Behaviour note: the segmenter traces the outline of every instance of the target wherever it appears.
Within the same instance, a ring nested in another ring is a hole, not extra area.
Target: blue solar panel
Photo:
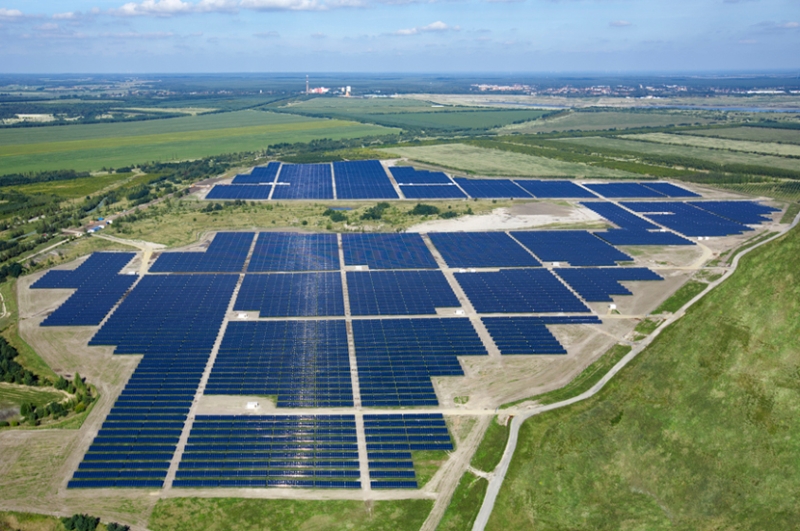
[[[42,322],[40,326],[90,326],[99,324],[122,296],[138,278],[134,275],[122,275],[116,274],[136,255],[133,253],[94,253],[76,269],[71,271],[50,271],[31,286],[34,289],[48,288],[77,289],[74,293],[57,309]]]
[[[240,311],[258,310],[261,317],[310,316],[329,316],[344,315],[344,307],[341,276],[337,271],[329,273],[297,273],[254,275],[247,275],[240,288],[235,305],[235,310]]]
[[[585,184],[585,186],[603,197],[616,198],[663,198],[667,195],[645,186],[641,183],[631,182],[619,182],[617,183],[591,184]]]
[[[232,184],[228,185],[220,184],[215,185],[207,194],[205,200],[268,200],[273,186],[272,184],[262,183],[264,184]]]
[[[342,239],[345,264],[349,266],[366,265],[373,269],[438,269],[438,265],[419,234],[413,233],[392,234],[384,233],[364,233],[350,234],[342,234]]]
[[[353,329],[358,367],[362,406],[370,407],[437,406],[438,400],[430,380],[431,376],[463,376],[463,371],[456,356],[475,355],[487,355],[485,348],[469,320],[464,318],[432,318],[426,319],[353,320]]]
[[[543,322],[535,317],[501,317],[497,318],[481,318],[502,355],[531,355],[554,354],[567,354],[566,350],[547,328]]]
[[[530,253],[505,233],[499,232],[461,232],[457,233],[429,233],[430,238],[450,268],[462,267],[535,267],[541,265]]]
[[[453,184],[452,180],[443,172],[435,172],[424,170],[418,170],[412,167],[404,166],[397,166],[389,168],[395,180],[399,185],[410,184]]]
[[[470,179],[457,177],[453,179],[470,197],[477,198],[531,198],[531,195],[522,188],[509,179]]]
[[[510,233],[526,247],[532,251],[536,257],[545,262],[567,262],[573,266],[613,266],[619,261],[632,261],[634,259],[586,231],[527,231]]]
[[[336,195],[338,199],[397,199],[398,195],[381,163],[376,160],[362,161],[338,162],[333,163],[336,187]]]
[[[283,164],[272,199],[334,199],[331,164],[299,164],[293,165]]]
[[[540,198],[595,198],[596,196],[591,192],[571,181],[557,180],[537,180],[519,179],[514,181],[515,183],[523,188],[535,197]]]
[[[205,391],[206,394],[241,395],[277,395],[277,407],[352,407],[353,401],[345,321],[309,321],[230,322],[228,326]]]
[[[248,253],[253,241],[254,233],[244,232],[234,232],[230,233],[217,233],[205,252],[170,252],[162,253],[151,267],[150,272],[158,273],[167,272],[187,272],[191,273],[208,272],[213,273],[238,272],[242,271]]]
[[[250,174],[244,175],[238,175],[233,179],[232,184],[250,184],[273,183],[281,166],[281,162],[271,162],[266,166],[255,167]]]
[[[712,213],[735,222],[747,225],[759,225],[763,223],[771,221],[770,214],[779,211],[779,209],[763,205],[750,201],[704,201],[687,203],[693,206]]]
[[[658,226],[610,202],[582,202],[581,205],[590,209],[623,229],[638,230],[642,231],[659,228]]]
[[[339,259],[337,238],[335,234],[315,234],[266,232],[259,234],[248,268],[248,272],[289,271],[315,271],[338,270],[340,266]]]
[[[668,197],[700,197],[700,195],[670,183],[664,182],[643,182],[642,185]]]
[[[438,307],[460,307],[460,303],[443,274],[439,271],[372,271],[370,272],[347,272],[347,279],[350,307],[352,315],[412,315],[435,314]]]
[[[611,295],[632,295],[630,291],[618,282],[623,281],[653,281],[664,280],[661,276],[646,268],[560,268],[555,271],[563,279],[585,300],[593,302],[612,302]]]
[[[456,278],[466,293],[475,309],[480,313],[526,313],[589,312],[590,310],[548,271],[541,269],[513,269],[496,272],[456,273]]]
[[[627,208],[643,214],[649,219],[686,236],[724,236],[742,233],[753,229],[686,203],[676,202],[627,202],[622,204]]]
[[[442,199],[453,198],[455,199],[466,198],[466,196],[455,184],[445,185],[415,185],[400,185],[400,188],[405,198],[412,199]]]
[[[685,245],[696,245],[691,241],[686,239],[673,233],[664,231],[627,230],[623,229],[616,229],[603,232],[593,232],[594,235],[613,245],[651,245],[662,246]]]

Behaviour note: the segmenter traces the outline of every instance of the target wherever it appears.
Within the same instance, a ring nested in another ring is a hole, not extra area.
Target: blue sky
[[[0,0],[0,73],[116,72],[121,73],[163,72],[573,72],[758,71],[800,68],[800,0],[287,0]]]

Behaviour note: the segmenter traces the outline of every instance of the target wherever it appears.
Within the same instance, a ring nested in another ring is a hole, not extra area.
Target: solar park
[[[442,173],[392,167],[393,184],[379,162],[306,165],[270,164],[228,186],[263,188],[282,199],[392,197],[411,188],[445,187],[469,196],[572,197],[601,216],[618,227],[610,230],[529,230],[484,232],[315,234],[279,232],[217,232],[201,251],[161,251],[142,276],[119,274],[134,259],[134,253],[96,252],[74,270],[50,270],[30,287],[35,290],[76,290],[65,302],[42,321],[42,327],[96,326],[88,345],[110,347],[117,356],[142,356],[68,483],[68,489],[117,488],[210,488],[419,489],[413,458],[416,451],[454,451],[454,439],[434,380],[464,377],[466,359],[570,355],[555,330],[559,327],[600,327],[608,317],[598,312],[598,305],[635,295],[636,287],[665,280],[661,273],[636,264],[634,257],[616,245],[693,246],[692,237],[741,234],[766,221],[775,209],[753,202],[706,201],[679,187],[628,183],[584,187],[568,181],[454,180]],[[268,412],[206,413],[197,404],[207,397],[258,397],[275,403]],[[610,203],[601,197],[625,197],[622,203]]]

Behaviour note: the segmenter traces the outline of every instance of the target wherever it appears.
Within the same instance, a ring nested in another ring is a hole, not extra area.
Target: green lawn
[[[412,147],[395,147],[382,150],[387,153],[434,165],[450,168],[477,175],[498,176],[527,176],[536,177],[557,175],[583,177],[632,177],[636,175],[625,172],[582,164],[573,163],[496,149],[490,149],[462,144],[443,144],[439,145]]]
[[[670,326],[596,397],[576,405],[530,418],[521,428],[518,446],[487,529],[672,530],[751,530],[796,529],[800,516],[796,485],[800,484],[800,350],[796,341],[800,333],[800,287],[795,266],[800,258],[800,229],[743,257],[737,272]]]
[[[486,472],[492,472],[498,465],[502,457],[508,439],[509,431],[509,426],[499,424],[496,417],[491,421],[483,438],[471,461],[471,466],[478,470]]]
[[[101,124],[28,128],[16,130],[0,130],[0,174],[57,169],[96,170],[102,167],[119,167],[156,160],[183,160],[234,152],[260,150],[272,144],[302,142],[325,138],[338,139],[393,133],[392,129],[340,120],[331,120],[257,111],[240,111],[230,113],[194,116],[129,123]]]
[[[678,289],[675,293],[652,312],[652,314],[659,314],[667,312],[672,313],[677,311],[705,289],[708,283],[691,280]]]
[[[703,125],[715,122],[707,113],[670,111],[660,112],[644,111],[636,112],[614,111],[586,112],[573,112],[541,120],[520,124],[514,124],[503,127],[499,132],[506,133],[542,133],[572,131],[586,131],[648,127],[661,127],[673,125]]]
[[[442,519],[437,527],[437,531],[463,531],[471,529],[477,516],[488,486],[488,481],[467,471],[462,476]]]
[[[348,530],[371,531],[417,531],[428,515],[433,505],[432,501],[422,499],[372,502],[369,506],[359,501],[324,501],[270,500],[224,498],[173,498],[160,500],[152,513],[148,527],[154,531],[277,531],[313,530],[318,531],[343,531]]]
[[[131,179],[135,174],[128,173],[126,174],[115,174],[99,175],[69,180],[44,182],[12,187],[18,191],[27,194],[52,194],[67,199],[72,199],[84,197],[90,195],[107,187]]]

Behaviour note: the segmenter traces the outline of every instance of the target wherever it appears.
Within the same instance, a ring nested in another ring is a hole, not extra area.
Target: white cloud
[[[793,21],[794,22],[789,22],[781,24],[778,24],[776,27],[783,29],[793,29],[800,28],[800,23]]]
[[[114,13],[123,16],[136,16],[145,15],[168,16],[176,14],[187,13],[193,11],[196,7],[195,5],[181,0],[145,0],[140,3],[130,2],[125,4],[120,8],[114,11]]]
[[[15,9],[0,8],[0,18],[15,18],[22,17],[23,13],[19,10]]]
[[[54,31],[59,29],[59,28],[58,24],[52,23],[46,23],[36,27],[35,29],[42,31],[47,31],[49,32]]]
[[[275,38],[280,37],[280,34],[276,31],[266,31],[268,32],[264,32],[254,33],[253,35],[258,38],[262,38],[266,39],[271,38]]]
[[[77,18],[75,13],[73,12],[66,12],[64,13],[57,13],[52,16],[53,19],[60,20],[71,20]]]
[[[202,0],[195,2],[180,0],[143,0],[139,2],[129,2],[117,9],[109,10],[111,14],[119,16],[156,16],[165,17],[177,15],[196,13],[235,13],[241,10],[262,11],[300,11],[321,10],[333,7],[353,7],[362,5],[361,0],[333,0],[324,3],[319,0]]]
[[[628,27],[632,25],[632,23],[628,21],[624,20],[617,20],[609,23],[610,27]]]
[[[432,32],[459,31],[460,30],[460,26],[451,26],[441,21],[437,21],[425,26],[403,29],[398,30],[393,33],[394,35],[403,36],[407,36],[416,35],[421,33]]]

